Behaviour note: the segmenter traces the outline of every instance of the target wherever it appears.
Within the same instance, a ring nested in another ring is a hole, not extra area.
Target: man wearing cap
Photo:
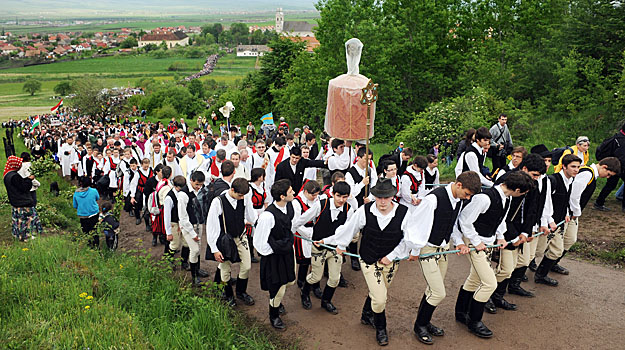
[[[393,202],[393,198],[398,191],[389,179],[380,179],[370,191],[376,200],[360,207],[349,219],[346,223],[338,228],[335,234],[315,243],[323,243],[337,246],[337,253],[343,254],[355,235],[361,232],[361,242],[359,251],[361,268],[367,284],[369,292],[363,307],[361,322],[376,327],[376,339],[379,345],[383,346],[388,344],[388,336],[386,328],[386,317],[385,312],[388,288],[397,272],[399,262],[391,260],[388,255],[398,246],[410,224],[407,206]]]

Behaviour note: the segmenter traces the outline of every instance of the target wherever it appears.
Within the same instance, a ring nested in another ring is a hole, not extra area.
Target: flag
[[[32,124],[30,131],[31,133],[33,132],[35,128],[40,126],[40,118],[38,115],[33,119]]]
[[[61,107],[63,107],[63,99],[61,99],[59,103],[53,107],[52,106],[51,111],[54,111]]]
[[[271,112],[267,114],[262,116],[260,119],[263,123],[264,124],[274,124],[273,117],[273,116],[272,112]]]

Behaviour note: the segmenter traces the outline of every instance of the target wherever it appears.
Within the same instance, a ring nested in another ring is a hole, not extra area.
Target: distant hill
[[[0,17],[4,18],[18,15],[33,17],[37,16],[50,17],[60,17],[81,15],[85,16],[124,15],[146,15],[202,14],[207,13],[271,11],[281,6],[284,10],[314,10],[314,4],[317,0],[136,0],[132,1],[122,0],[106,0],[102,1],[84,0],[2,0],[2,13]]]

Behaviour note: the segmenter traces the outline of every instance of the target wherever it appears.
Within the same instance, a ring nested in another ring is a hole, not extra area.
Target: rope
[[[448,250],[450,251],[436,252],[428,253],[419,255],[419,258],[424,258],[439,255],[455,254],[460,252],[460,250]],[[294,232],[294,236],[298,237],[303,240],[310,242],[314,244],[314,240],[304,237]],[[338,248],[333,246],[325,244],[319,243],[316,245],[333,250]],[[344,252],[343,255],[354,257],[360,259],[360,255]],[[486,248],[496,248],[502,246],[500,243],[495,245],[487,245]],[[398,258],[394,259],[394,261],[400,261],[409,259],[409,255],[408,257]],[[556,225],[556,230],[566,222],[564,220]],[[531,236],[534,238],[544,234],[544,231]],[[469,249],[469,251],[474,251],[477,249],[474,247]],[[512,240],[507,242],[507,244],[512,244]],[[555,230],[550,230],[550,232],[555,232]]]

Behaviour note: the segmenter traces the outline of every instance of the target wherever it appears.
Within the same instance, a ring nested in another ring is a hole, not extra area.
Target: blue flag
[[[273,116],[272,112],[271,112],[267,114],[262,116],[260,119],[263,123],[264,124],[274,124]]]

